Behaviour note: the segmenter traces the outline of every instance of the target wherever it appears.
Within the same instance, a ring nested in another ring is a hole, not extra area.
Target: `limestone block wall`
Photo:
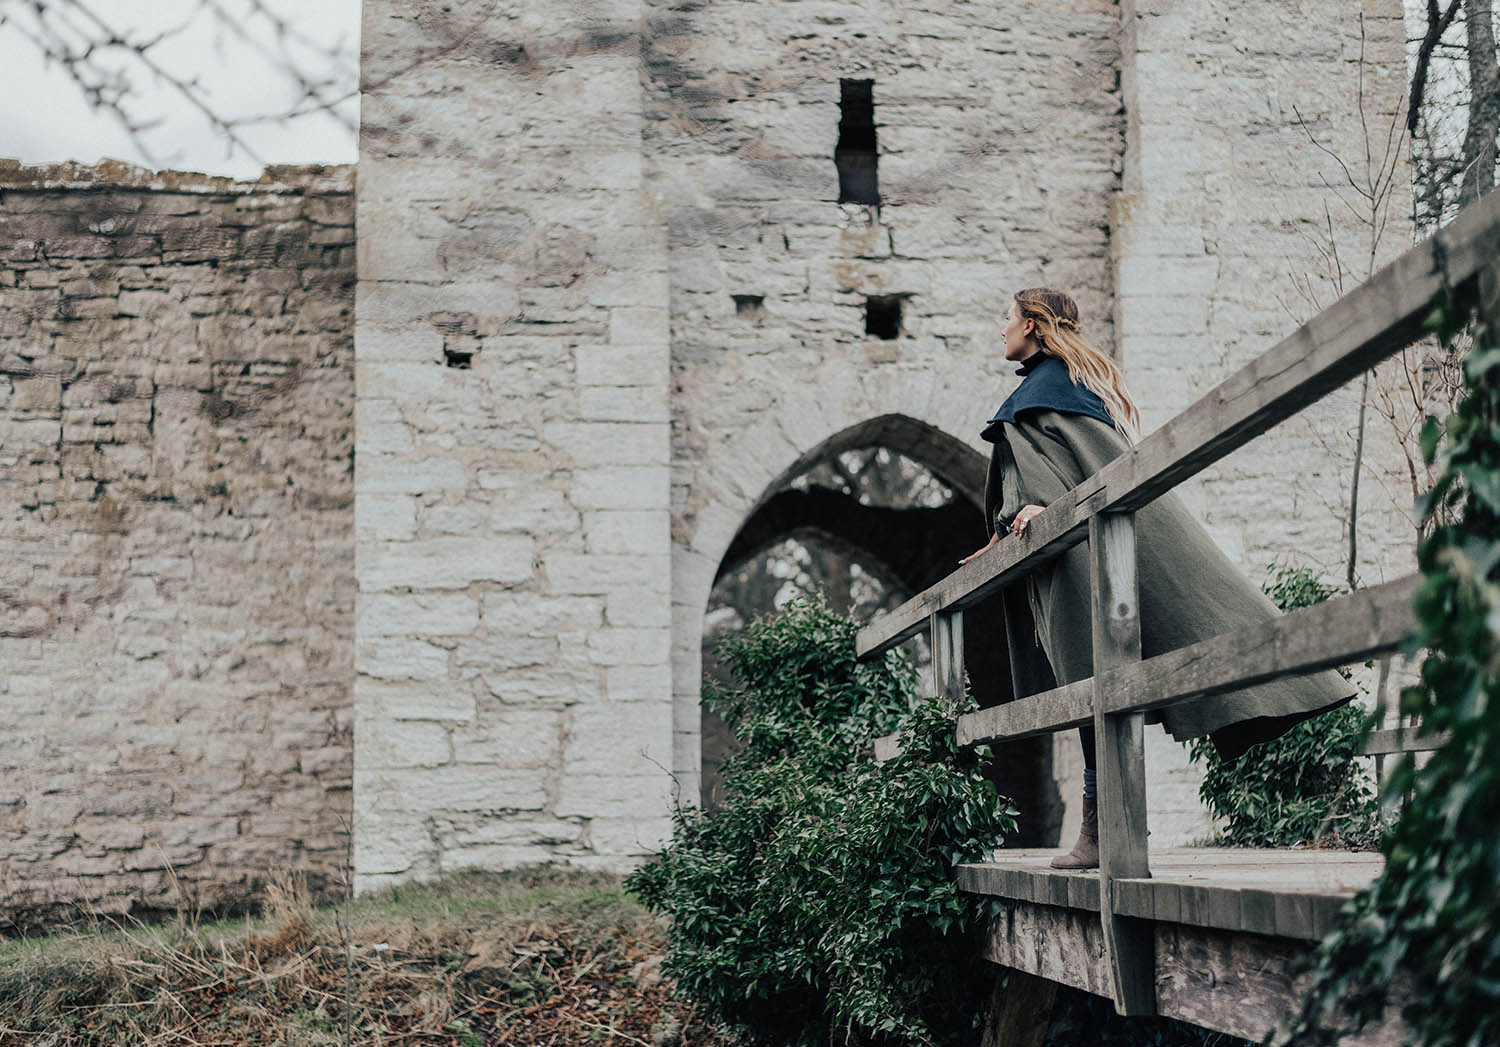
[[[371,0],[364,5],[364,80],[359,193],[360,270],[356,352],[358,388],[355,862],[361,887],[461,866],[552,860],[623,868],[664,837],[672,805],[668,510],[668,313],[665,223],[645,184],[639,2],[504,2],[479,8],[417,0]]]
[[[1105,0],[1053,5],[1039,18],[1034,5],[1017,2],[966,4],[665,2],[649,5],[647,142],[651,177],[670,224],[672,337],[674,675],[678,774],[685,780],[698,772],[702,618],[716,568],[736,531],[779,478],[871,420],[892,414],[922,423],[989,456],[977,433],[1018,379],[1001,354],[1003,319],[1015,290],[1045,282],[1067,288],[1081,301],[1091,336],[1108,352],[1115,344],[1109,214],[1124,148],[1116,6]],[[881,205],[840,204],[836,157],[843,80],[872,80]],[[898,338],[866,335],[866,300],[898,297],[902,312]],[[946,455],[935,440],[897,448],[941,472]]]
[[[1129,122],[1122,189],[1115,212],[1116,322],[1124,364],[1149,432],[1338,297],[1325,260],[1332,244],[1347,267],[1346,290],[1366,278],[1373,242],[1358,192],[1346,183],[1341,160],[1359,183],[1366,184],[1366,142],[1379,167],[1406,91],[1402,5],[1394,0],[1256,5],[1178,0],[1127,0],[1121,5],[1124,103]],[[1355,383],[1260,438],[1181,489],[1222,547],[1255,579],[1273,562],[1315,566],[1343,580],[1347,512],[1359,394]],[[1406,466],[1389,424],[1371,412],[1362,480],[1358,572],[1364,585],[1390,579],[1414,568],[1410,488],[1399,482]],[[1182,749],[1153,727],[1147,753],[1165,819],[1192,819],[1198,811],[1197,777],[1182,764]],[[1409,174],[1403,145],[1397,145],[1385,230],[1372,249],[1377,262],[1388,260],[1411,244]]]
[[[0,925],[44,919],[79,907],[118,911],[239,902],[274,869],[306,870],[316,884],[336,881],[346,860],[350,809],[353,594],[352,407],[353,207],[350,169],[273,169],[254,183],[106,166],[28,168],[0,161],[0,675]]]
[[[503,4],[487,13],[450,10],[427,0],[384,0],[366,5],[366,96],[361,167],[360,391],[357,861],[364,884],[467,864],[553,859],[627,865],[665,831],[672,772],[683,797],[697,794],[701,623],[713,574],[736,530],[780,478],[855,436],[936,431],[985,454],[977,431],[1016,380],[998,353],[1001,319],[1015,288],[1049,282],[1076,294],[1095,342],[1120,355],[1154,426],[1292,327],[1293,279],[1320,257],[1307,231],[1324,218],[1326,155],[1295,141],[1290,102],[1338,150],[1359,121],[1345,73],[1365,10],[1369,102],[1389,112],[1402,66],[1390,4],[1246,11],[1224,4],[1069,2],[1037,17],[1033,4],[741,3],[729,0]],[[1187,492],[1216,535],[1253,575],[1275,554],[1336,564],[1339,476],[1315,463],[1309,439],[1260,443]],[[872,82],[881,205],[839,204],[836,162],[842,80]],[[1157,843],[1182,842],[1208,831],[1176,746],[1156,747]],[[1362,563],[1400,560],[1397,516],[1379,515]],[[897,338],[866,334],[869,298],[900,302]],[[1265,507],[1288,502],[1296,524],[1279,536],[1264,527]],[[1337,414],[1305,423],[1319,442],[1337,443],[1342,434]],[[952,447],[898,447],[933,466]],[[1336,238],[1359,232],[1331,205]],[[1062,737],[1057,762],[1065,770],[1077,747]],[[656,544],[670,524],[670,562]]]

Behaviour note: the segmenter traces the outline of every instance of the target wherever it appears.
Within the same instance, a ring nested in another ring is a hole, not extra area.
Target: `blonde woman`
[[[1125,451],[1138,438],[1139,416],[1116,365],[1086,340],[1074,299],[1052,288],[1029,288],[1014,295],[1005,330],[1005,359],[1018,363],[1023,380],[981,433],[993,446],[984,507],[989,543],[962,562],[978,557],[1009,535],[1020,536],[1043,508]],[[1277,608],[1234,567],[1175,496],[1167,494],[1137,514],[1137,562],[1143,657],[1150,657],[1276,616]],[[1030,577],[1022,600],[1013,592],[1005,598],[1007,635],[1015,696],[1021,696],[1093,676],[1088,549],[1084,542]],[[1307,716],[1337,706],[1354,696],[1349,684],[1333,672],[1282,680],[1179,705],[1150,716],[1180,741],[1208,734],[1224,758],[1235,759],[1252,745],[1274,738]],[[1093,729],[1079,728],[1085,765],[1082,829],[1074,850],[1051,861],[1057,869],[1087,869],[1099,865]]]

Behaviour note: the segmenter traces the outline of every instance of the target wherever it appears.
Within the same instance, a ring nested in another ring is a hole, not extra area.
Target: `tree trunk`
[[[1460,5],[1461,0],[1452,0],[1446,10],[1439,11],[1438,0],[1428,0],[1424,36],[1419,45],[1409,93],[1407,119],[1408,132],[1411,136],[1416,137],[1425,100],[1425,94],[1432,57],[1437,45],[1452,22]]]
[[[1497,63],[1492,0],[1466,0],[1467,29],[1467,47],[1470,87],[1470,103],[1467,129],[1463,146],[1463,175],[1459,206],[1468,206],[1495,185],[1497,135],[1500,131],[1500,68]]]

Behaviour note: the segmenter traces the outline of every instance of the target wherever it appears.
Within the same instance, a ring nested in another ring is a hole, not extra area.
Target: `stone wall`
[[[1027,4],[742,4],[725,0],[684,5],[662,1],[649,5],[646,73],[651,107],[647,141],[653,186],[667,209],[672,267],[674,674],[678,776],[697,776],[701,623],[715,572],[734,535],[761,500],[808,459],[831,450],[881,416],[901,417],[879,440],[923,428],[943,436],[891,446],[961,486],[945,443],[967,445],[982,479],[989,450],[977,434],[1016,378],[998,348],[1012,292],[1044,282],[1068,288],[1080,300],[1092,339],[1107,352],[1115,346],[1109,216],[1125,145],[1118,82],[1118,8],[1109,0],[1057,4],[1039,19]],[[841,80],[871,80],[878,145],[879,208],[840,202],[835,156],[841,115]],[[889,339],[866,335],[866,301],[884,297],[901,301],[900,335]]]
[[[0,164],[0,580],[0,925],[66,915],[76,905],[106,912],[236,903],[275,869],[306,870],[316,882],[336,881],[346,861],[350,809],[353,597],[352,330],[354,262],[351,169],[274,168],[253,184],[178,173],[153,174],[117,165],[28,168]]]
[[[1366,113],[1381,118],[1399,101],[1403,66],[1395,0],[1250,11],[1222,2],[1073,0],[1045,11],[1017,0],[964,4],[670,2],[504,3],[479,13],[424,0],[376,0],[365,5],[366,95],[361,159],[360,394],[357,866],[365,885],[463,864],[553,859],[628,866],[665,831],[672,775],[683,797],[697,794],[701,621],[714,574],[737,529],[775,486],[821,454],[873,433],[933,435],[895,448],[942,474],[955,439],[980,457],[979,427],[1016,380],[996,349],[1011,291],[1044,282],[1076,294],[1095,342],[1121,356],[1152,428],[1295,326],[1296,278],[1321,257],[1311,232],[1328,214],[1341,247],[1357,241],[1361,227],[1324,191],[1330,158],[1300,140],[1293,104],[1328,147],[1347,155],[1357,132],[1358,15],[1366,14]],[[1253,576],[1273,557],[1338,566],[1337,505],[1345,477],[1325,459],[1350,441],[1346,401],[1302,423],[1304,439],[1267,438],[1185,492],[1226,547]],[[842,80],[873,82],[881,206],[840,203],[835,162]],[[1208,831],[1181,748],[1159,740],[1153,750],[1155,843],[1183,842]],[[1372,575],[1403,560],[1406,535],[1390,497],[1372,515],[1361,564]],[[897,337],[866,334],[868,299],[900,302]],[[1382,256],[1404,243],[1399,194]],[[1281,533],[1264,526],[1269,506],[1297,521]],[[1076,758],[1076,742],[1058,738],[1058,766]],[[1391,465],[1390,443],[1371,452],[1376,470]],[[670,565],[657,543],[670,521]]]
[[[1049,282],[1077,295],[1094,342],[1119,356],[1152,429],[1314,312],[1325,222],[1345,258],[1363,257],[1364,224],[1329,195],[1339,157],[1361,156],[1359,98],[1376,130],[1396,111],[1404,77],[1396,0],[1250,9],[1213,0],[1070,0],[1045,12],[1019,0],[965,3],[506,0],[481,11],[431,0],[367,0],[355,292],[352,172],[274,168],[258,183],[102,168],[0,169],[0,468],[0,835],[0,903],[11,916],[79,902],[114,909],[232,901],[275,866],[341,876],[350,824],[359,887],[468,866],[560,861],[624,869],[664,838],[674,800],[698,795],[700,638],[711,581],[736,532],[770,491],[825,453],[876,441],[911,457],[970,494],[988,451],[977,431],[1016,380],[997,347],[1013,290]],[[1183,493],[1252,577],[1274,558],[1339,570],[1355,405],[1347,391],[1206,472]],[[1375,481],[1398,470],[1400,448],[1372,421],[1359,571],[1367,582],[1406,568],[1405,492]],[[881,204],[840,203],[835,157],[843,80],[872,82]],[[1157,735],[1150,750],[1153,844],[1181,843],[1208,831],[1181,748]],[[869,300],[900,303],[894,338],[865,330]],[[1078,746],[1060,735],[1053,762],[1065,798]],[[1377,260],[1406,243],[1401,189]]]
[[[355,805],[357,882],[362,886],[464,866],[555,860],[622,868],[660,840],[668,827],[672,801],[668,499],[668,323],[665,225],[646,185],[637,0],[572,3],[501,2],[483,9],[418,0],[371,0],[364,5],[364,80],[380,85],[363,98],[359,195],[360,273],[356,350],[359,397],[357,493],[358,573]]]
[[[1116,324],[1128,379],[1137,393],[1147,431],[1161,425],[1335,299],[1340,291],[1325,262],[1334,251],[1346,263],[1345,291],[1367,278],[1370,256],[1383,263],[1411,244],[1409,170],[1400,144],[1390,162],[1395,183],[1374,252],[1358,191],[1346,183],[1344,167],[1363,184],[1367,141],[1376,167],[1384,163],[1395,115],[1403,109],[1406,68],[1401,4],[1365,0],[1259,5],[1173,0],[1128,0],[1120,6],[1125,50],[1124,102],[1130,123],[1121,192],[1115,203]],[[1272,562],[1312,566],[1341,581],[1345,568],[1345,528],[1358,411],[1357,382],[1274,429],[1179,489],[1225,551],[1257,580]],[[1370,413],[1359,519],[1358,573],[1364,585],[1397,577],[1415,568],[1410,489],[1398,481],[1406,468],[1390,424]],[[1206,825],[1197,793],[1199,775],[1184,763],[1183,750],[1156,727],[1147,734],[1154,824]],[[1059,744],[1059,759],[1076,761],[1076,745]]]

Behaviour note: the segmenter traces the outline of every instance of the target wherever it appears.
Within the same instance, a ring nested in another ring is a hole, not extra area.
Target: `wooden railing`
[[[1114,881],[1149,878],[1143,739],[1144,714],[1153,709],[1395,651],[1416,625],[1411,608],[1416,575],[1380,585],[1142,661],[1136,571],[1135,511],[1416,340],[1433,301],[1445,289],[1461,297],[1477,293],[1480,276],[1500,258],[1500,192],[1483,198],[1430,238],[1418,244],[1036,516],[1022,538],[1009,538],[899,607],[872,620],[857,636],[860,657],[875,656],[925,629],[930,629],[933,677],[938,692],[956,700],[963,696],[963,611],[1085,541],[1089,542],[1094,658],[1093,677],[956,718],[956,736],[962,745],[1012,739],[1092,724],[1096,733],[1100,867],[1100,911],[1114,1003],[1123,1015],[1154,1011],[1153,956],[1150,924],[1115,913]],[[1441,742],[1409,731],[1379,731],[1365,751],[1380,754],[1432,747]],[[877,757],[888,757],[901,743],[895,735],[876,743]]]

